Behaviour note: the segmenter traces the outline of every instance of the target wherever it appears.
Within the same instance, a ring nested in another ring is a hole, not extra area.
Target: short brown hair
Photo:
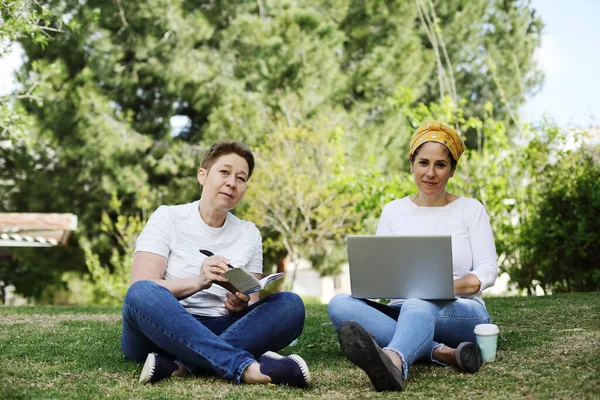
[[[239,141],[224,141],[213,144],[204,154],[201,164],[201,168],[209,170],[219,157],[229,154],[235,154],[245,159],[249,167],[248,178],[249,180],[251,176],[254,168],[254,157],[252,152],[247,145]]]

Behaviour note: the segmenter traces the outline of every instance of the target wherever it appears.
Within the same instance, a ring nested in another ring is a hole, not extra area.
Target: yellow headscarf
[[[413,156],[415,150],[421,145],[426,142],[437,142],[446,146],[454,158],[457,162],[465,150],[465,146],[461,137],[457,134],[455,130],[448,126],[437,121],[429,121],[422,124],[413,134],[410,144],[409,158]]]

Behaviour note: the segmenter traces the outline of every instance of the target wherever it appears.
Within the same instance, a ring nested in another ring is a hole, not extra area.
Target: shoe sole
[[[149,383],[153,375],[156,362],[156,357],[155,353],[149,353],[145,362],[140,376],[139,383],[141,384],[145,384]]]
[[[272,351],[268,351],[264,353],[263,356],[274,359],[279,359],[284,358],[284,357],[277,353]]]
[[[288,357],[298,364],[300,368],[307,386],[310,384],[311,378],[307,363],[305,361],[303,358],[296,354],[293,354]],[[275,359],[281,359],[285,357],[275,352],[268,351],[263,354],[264,357]]]
[[[469,373],[475,373],[479,371],[481,367],[482,363],[482,359],[481,352],[477,344],[468,342],[464,342],[459,345],[456,350],[456,358],[457,366],[463,371]]]
[[[341,348],[343,352],[351,362],[367,373],[374,387],[378,391],[403,391],[403,385],[401,371],[395,366],[391,360],[376,343],[372,337],[364,328],[354,321],[344,322],[338,331],[338,337]]]

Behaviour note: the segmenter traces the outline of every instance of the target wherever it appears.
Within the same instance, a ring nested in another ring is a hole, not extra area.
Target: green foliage
[[[468,99],[465,109],[466,116],[484,119],[486,104],[491,101],[494,105],[495,118],[511,126],[518,124],[515,114],[527,95],[537,90],[542,82],[542,75],[536,68],[532,53],[540,44],[543,24],[538,14],[530,2],[495,0],[462,0],[458,1],[435,1],[435,12],[439,20],[439,28],[443,33],[443,39],[453,67],[448,73],[453,73],[456,87],[456,100]],[[428,80],[431,85],[439,81],[433,73]],[[438,99],[433,97],[422,99],[427,103]]]
[[[56,18],[55,10],[43,6],[36,1],[20,0],[9,0],[0,3],[0,58],[4,55],[13,42],[20,39],[29,41],[34,44],[45,48],[55,34],[62,33],[63,26],[63,21]],[[75,24],[64,24],[68,27],[72,29],[76,28]]]
[[[592,157],[586,149],[580,148],[576,151],[568,150],[568,142],[577,147],[581,145],[582,132],[576,130],[567,132],[548,122],[536,127],[521,125],[514,139],[508,138],[503,124],[490,118],[483,121],[470,120],[470,126],[477,129],[480,146],[477,151],[471,150],[466,151],[466,163],[461,160],[457,177],[451,186],[482,201],[488,211],[494,231],[501,270],[508,272],[520,289],[534,294],[536,284],[541,284],[542,289],[552,291],[587,291],[598,290],[598,280],[600,276],[600,265],[597,261],[600,244],[597,221],[599,190],[598,182],[599,170]]]
[[[62,274],[67,271],[83,272],[84,262],[83,256],[80,250],[73,246],[67,247],[41,248],[11,248],[12,261],[0,261],[0,278],[2,282],[0,290],[2,292],[7,285],[14,285],[17,289],[18,293],[26,297],[39,299],[41,303],[49,303],[52,299],[51,291],[65,290],[66,286],[61,280]],[[46,266],[51,264],[52,268]]]
[[[127,215],[122,215],[122,204],[113,193],[110,205],[110,210],[103,212],[100,226],[102,231],[112,239],[113,244],[111,256],[107,264],[102,264],[99,255],[95,253],[89,240],[83,237],[79,240],[85,256],[85,262],[90,275],[84,281],[83,292],[88,293],[89,299],[89,304],[102,305],[121,305],[130,284],[130,279],[136,240],[148,220],[141,214]],[[115,222],[112,218],[111,214],[117,215]]]
[[[566,151],[557,161],[547,164],[535,184],[539,187],[540,197],[536,212],[523,228],[522,239],[523,248],[530,248],[531,265],[535,265],[536,276],[543,288],[548,289],[552,292],[600,291],[600,219],[594,216],[600,215],[600,167],[584,148],[576,152]]]
[[[536,89],[541,79],[533,60],[534,49],[539,46],[541,22],[528,2],[474,0],[418,2],[325,0],[262,2],[198,2],[174,0],[151,0],[147,2],[52,0],[43,3],[14,0],[0,6],[0,38],[21,43],[28,58],[18,76],[24,90],[0,100],[0,177],[3,185],[0,202],[3,211],[70,212],[78,215],[80,228],[75,239],[85,247],[92,271],[119,271],[124,249],[108,232],[115,232],[121,214],[133,226],[143,200],[148,211],[162,204],[186,203],[199,197],[195,173],[202,150],[217,139],[240,139],[258,150],[259,166],[241,214],[258,223],[265,239],[265,258],[278,262],[289,252],[313,258],[322,273],[334,273],[340,240],[346,233],[373,226],[383,204],[414,191],[408,170],[406,148],[413,130],[425,119],[437,118],[461,127],[472,151],[466,154],[454,183],[456,191],[482,199],[492,217],[504,263],[515,265],[523,260],[512,219],[528,210],[517,193],[524,181],[519,178],[513,140],[521,128],[514,122],[506,123],[527,94]],[[283,208],[277,212],[279,223],[294,221],[291,227],[267,221],[261,199]],[[190,123],[174,138],[169,121],[174,116],[187,117]],[[47,271],[62,270],[44,259],[27,265]],[[121,200],[120,213],[108,212],[113,193]],[[73,245],[73,260],[82,258],[81,250]],[[502,203],[506,198],[517,200],[515,206]],[[286,155],[298,164],[278,160]],[[259,153],[271,151],[270,160]]]
[[[277,232],[278,239],[265,242],[265,252],[280,251],[279,241],[294,264],[300,254],[322,260],[321,267],[327,259],[317,256],[329,252],[332,246],[339,245],[347,234],[359,229],[362,215],[353,206],[360,198],[360,194],[347,183],[355,178],[347,168],[343,145],[343,132],[340,127],[330,128],[316,124],[313,130],[282,126],[265,138],[265,143],[256,149],[257,169],[245,198],[247,205],[243,211],[243,217],[255,223],[262,230]],[[270,248],[269,244],[275,244],[274,249]]]

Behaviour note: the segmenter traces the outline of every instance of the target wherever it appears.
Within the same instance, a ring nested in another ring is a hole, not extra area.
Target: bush
[[[108,264],[103,264],[98,254],[94,252],[92,244],[85,238],[80,239],[80,245],[84,252],[89,275],[85,276],[82,282],[83,290],[90,299],[90,304],[105,305],[121,305],[129,287],[132,263],[136,240],[147,220],[139,214],[132,215],[118,215],[115,221],[104,211],[101,223],[101,231],[114,239],[115,243]],[[121,212],[121,204],[114,193],[111,202],[111,211],[118,214]]]
[[[586,150],[582,149],[575,153],[567,154],[553,164],[547,167],[540,179],[541,200],[537,207],[537,211],[523,229],[522,237],[524,248],[531,248],[531,260],[538,270],[542,288],[557,292],[600,291],[600,217],[600,171],[600,167]]]

